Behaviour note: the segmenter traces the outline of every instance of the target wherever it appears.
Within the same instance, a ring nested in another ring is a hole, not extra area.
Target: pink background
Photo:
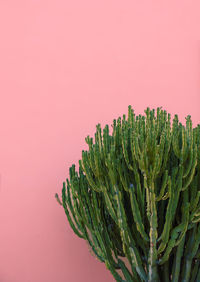
[[[194,126],[198,125],[200,118],[200,15],[200,1],[119,1],[103,0],[99,1],[89,0],[80,1],[20,0],[16,1],[0,0],[0,174],[0,282],[91,282],[114,281],[113,277],[103,264],[95,259],[90,253],[86,242],[75,235],[68,223],[63,209],[59,206],[54,197],[55,192],[61,193],[62,183],[69,175],[69,167],[74,163],[78,165],[82,149],[88,149],[85,139],[86,135],[94,136],[97,123],[111,125],[114,118],[127,114],[129,103],[133,106],[136,114],[143,114],[147,106],[154,108],[161,106],[173,115],[178,114],[180,121],[185,124],[185,117],[190,113]]]

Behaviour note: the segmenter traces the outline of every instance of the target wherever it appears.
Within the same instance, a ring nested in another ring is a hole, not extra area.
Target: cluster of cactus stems
[[[155,282],[159,281],[190,282],[200,281],[200,125],[193,129],[190,114],[186,118],[186,126],[182,126],[175,114],[171,127],[171,115],[160,107],[157,108],[157,116],[149,107],[144,111],[147,116],[136,116],[130,104],[128,110],[128,118],[124,113],[123,118],[113,119],[113,130],[110,136],[108,124],[102,131],[100,123],[96,126],[95,143],[88,135],[85,140],[89,147],[88,151],[82,151],[82,158],[79,162],[79,174],[75,170],[74,163],[69,170],[70,178],[63,182],[62,201],[56,193],[56,199],[63,207],[71,227],[77,236],[86,240],[97,258],[106,265],[107,269],[111,272],[116,281],[148,281]],[[127,267],[122,258],[126,258],[131,268]]]

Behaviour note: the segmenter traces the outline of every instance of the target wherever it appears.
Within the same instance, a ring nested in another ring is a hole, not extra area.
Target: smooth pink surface
[[[200,5],[200,1],[96,1],[92,0],[78,1],[0,0],[0,7],[0,172],[0,282],[7,282],[104,282],[114,281],[113,277],[103,264],[95,259],[90,253],[86,242],[75,235],[69,225],[63,209],[59,206],[54,197],[56,191],[60,195],[63,181],[68,177],[71,164],[75,163],[77,168],[82,149],[88,149],[85,139],[86,135],[94,136],[97,123],[111,125],[114,118],[127,114],[129,103],[133,106],[136,114],[143,114],[147,106],[154,108],[161,106],[173,115],[178,114],[180,121],[185,124],[185,117],[190,113],[194,126],[198,125],[200,118]]]

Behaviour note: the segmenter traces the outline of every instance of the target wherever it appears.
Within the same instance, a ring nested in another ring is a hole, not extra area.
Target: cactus
[[[157,108],[157,116],[149,107],[144,111],[147,116],[136,116],[130,104],[127,119],[126,115],[113,120],[113,131],[110,136],[108,124],[101,132],[101,124],[96,125],[95,142],[88,135],[85,140],[89,147],[88,151],[82,151],[82,158],[79,162],[79,174],[75,169],[74,163],[69,170],[69,178],[63,184],[61,201],[57,193],[55,196],[57,200],[63,207],[70,225],[77,236],[86,240],[97,259],[104,263],[116,281],[147,281],[151,282],[162,281],[171,281],[175,282],[182,281],[200,281],[200,125],[192,129],[191,115],[186,116],[186,126],[182,126],[175,114],[171,127],[171,115],[160,107]],[[124,263],[123,258],[125,258],[131,269]]]

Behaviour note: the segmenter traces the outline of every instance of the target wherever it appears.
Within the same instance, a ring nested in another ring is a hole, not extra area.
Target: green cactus
[[[161,281],[185,282],[200,281],[200,125],[192,129],[191,115],[186,116],[186,126],[182,126],[175,114],[171,127],[171,116],[159,106],[155,117],[155,110],[150,110],[148,106],[145,112],[146,116],[136,116],[130,104],[128,110],[128,118],[123,114],[123,118],[113,119],[113,131],[111,136],[109,132],[109,128],[107,124],[102,133],[100,124],[96,125],[95,142],[88,135],[85,140],[89,147],[88,151],[82,151],[82,158],[79,162],[79,174],[75,170],[74,163],[69,170],[69,178],[63,183],[62,196],[62,201],[55,195],[57,200],[63,207],[71,227],[77,236],[86,240],[97,259],[104,263],[116,281],[148,281],[152,282]],[[131,270],[127,266],[121,258],[126,258]]]

